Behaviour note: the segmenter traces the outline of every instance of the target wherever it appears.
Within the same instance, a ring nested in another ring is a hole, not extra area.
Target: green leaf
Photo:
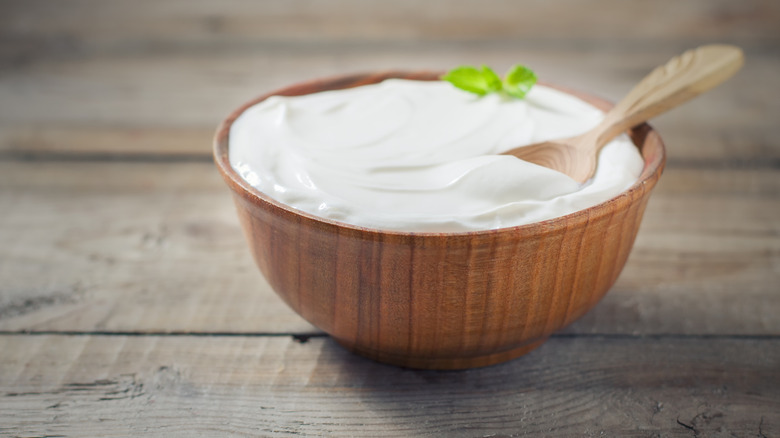
[[[533,71],[526,67],[518,64],[512,67],[506,75],[503,82],[493,70],[483,64],[480,68],[469,66],[461,66],[451,70],[440,79],[450,82],[458,88],[483,96],[492,92],[502,92],[517,98],[523,98],[537,81],[537,77]]]
[[[460,66],[450,71],[445,75],[441,78],[459,88],[482,96],[490,92],[496,92],[502,90],[502,83],[500,78],[493,70],[488,67],[483,65],[480,69],[472,66]]]
[[[518,64],[512,67],[507,73],[503,82],[503,89],[508,94],[518,98],[523,98],[531,88],[537,81],[537,77],[533,71],[526,67]]]

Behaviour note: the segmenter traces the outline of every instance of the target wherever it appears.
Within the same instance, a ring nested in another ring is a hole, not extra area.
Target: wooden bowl
[[[375,83],[390,77],[436,81],[440,72],[382,72],[338,77],[301,83],[267,94],[240,107],[221,124],[215,136],[214,157],[218,169],[232,191],[238,215],[256,263],[278,295],[301,316],[324,331],[349,350],[377,361],[411,368],[456,369],[490,365],[518,357],[541,345],[549,335],[579,318],[602,298],[621,272],[633,244],[648,198],[662,171],[665,159],[664,145],[656,132],[645,123],[630,132],[634,143],[640,148],[645,164],[638,182],[621,194],[601,204],[565,216],[521,226],[484,231],[448,233],[383,231],[356,226],[315,216],[284,205],[252,187],[235,172],[228,161],[229,128],[241,112],[271,95],[298,95]],[[567,91],[605,110],[612,105],[595,97]]]

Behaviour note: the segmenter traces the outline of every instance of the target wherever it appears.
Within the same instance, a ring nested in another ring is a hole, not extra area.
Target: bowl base
[[[453,358],[417,357],[394,355],[350,345],[335,339],[341,346],[353,353],[383,363],[413,369],[444,370],[454,370],[474,368],[489,366],[511,360],[528,353],[543,344],[548,338],[546,337],[510,350],[479,356]]]

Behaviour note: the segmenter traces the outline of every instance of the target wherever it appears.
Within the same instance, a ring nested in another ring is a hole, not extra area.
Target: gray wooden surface
[[[0,436],[426,436],[487,437],[522,436],[780,436],[780,74],[780,3],[773,0],[620,1],[616,0],[367,2],[358,0],[318,1],[0,1]],[[228,193],[210,161],[211,136],[219,120],[244,101],[275,87],[323,75],[388,68],[446,69],[455,65],[487,63],[501,70],[518,61],[532,66],[543,79],[616,100],[651,68],[687,48],[714,41],[743,46],[748,60],[743,71],[722,87],[654,121],[668,145],[668,166],[650,203],[630,260],[614,288],[595,309],[531,354],[506,364],[463,372],[416,372],[377,364],[349,354],[285,306],[256,271],[242,238]]]

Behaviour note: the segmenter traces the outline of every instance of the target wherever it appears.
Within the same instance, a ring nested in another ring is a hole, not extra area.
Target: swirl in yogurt
[[[317,216],[369,228],[406,231],[453,232],[493,229],[521,225],[562,216],[604,202],[630,187],[638,178],[644,164],[638,150],[624,134],[602,148],[595,177],[582,185],[555,171],[499,153],[518,146],[576,135],[598,125],[604,113],[580,99],[538,84],[521,100],[494,94],[480,97],[457,89],[447,82],[391,79],[378,84],[292,97],[273,96],[247,109],[234,121],[229,134],[229,157],[232,167],[253,187],[282,203]]]

